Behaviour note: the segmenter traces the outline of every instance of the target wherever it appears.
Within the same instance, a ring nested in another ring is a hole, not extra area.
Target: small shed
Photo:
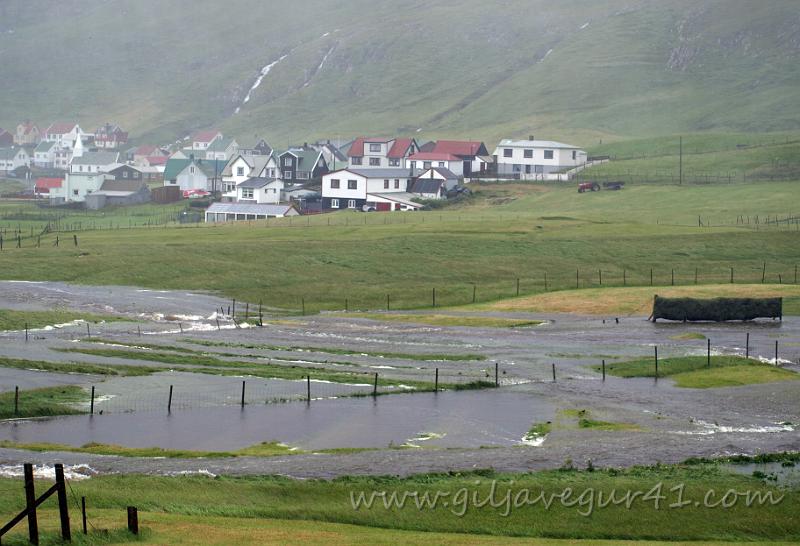
[[[176,202],[182,200],[182,193],[179,187],[175,186],[162,186],[151,189],[151,200],[156,203],[163,204]]]
[[[86,195],[86,208],[93,210],[101,209],[107,206],[127,206],[145,203],[150,201],[150,191],[146,183],[141,181],[107,180],[100,186],[100,190]]]

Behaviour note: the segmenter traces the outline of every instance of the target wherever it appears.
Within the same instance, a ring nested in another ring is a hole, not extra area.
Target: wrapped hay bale
[[[782,298],[721,298],[705,299],[683,298],[666,298],[655,295],[651,319],[654,323],[658,318],[677,321],[712,321],[719,322],[736,320],[745,321],[761,318],[775,318],[782,319]]]

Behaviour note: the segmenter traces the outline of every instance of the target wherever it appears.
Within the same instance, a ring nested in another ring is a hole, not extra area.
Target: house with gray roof
[[[222,136],[213,140],[205,150],[205,160],[216,160],[227,161],[237,153],[239,149],[239,145],[235,139]]]
[[[236,203],[259,204],[278,204],[281,199],[282,192],[284,188],[284,181],[278,178],[268,178],[254,177],[246,180],[236,186]]]
[[[214,193],[222,190],[221,179],[221,174],[226,165],[226,161],[221,161],[198,159],[191,155],[188,159],[182,159],[170,158],[165,165],[164,180],[164,186],[177,186],[184,192],[194,190],[200,190]]]
[[[280,153],[274,152],[280,169],[279,176],[287,183],[302,183],[312,180],[316,180],[329,171],[328,165],[322,152],[310,147],[305,146],[292,148]]]
[[[69,169],[70,173],[104,173],[117,166],[119,161],[120,152],[112,151],[102,151],[90,152],[84,152],[80,155],[74,155],[71,160]]]
[[[532,135],[528,140],[517,140],[505,139],[500,142],[493,153],[496,159],[497,173],[500,177],[513,178],[525,180],[543,180],[555,172],[584,165],[587,161],[587,154],[580,147],[555,141],[541,140],[535,140]]]
[[[0,148],[0,172],[8,173],[22,167],[30,167],[30,157],[23,147],[15,148],[10,147],[8,148]]]
[[[150,201],[151,196],[150,191],[146,183],[140,180],[105,180],[101,185],[99,190],[86,195],[85,202],[87,209],[96,210],[109,206],[127,206],[145,203]]]

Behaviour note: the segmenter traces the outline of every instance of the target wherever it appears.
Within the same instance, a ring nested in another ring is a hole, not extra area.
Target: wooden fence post
[[[605,360],[602,360],[602,380],[605,381],[606,379],[606,369]]]
[[[94,415],[94,409],[95,391],[95,387],[93,384],[91,388],[90,410],[90,415]]]
[[[168,405],[168,413],[171,413],[171,406],[173,394],[173,385],[169,385]]]
[[[499,387],[499,366],[498,362],[495,362],[495,387]]]
[[[476,284],[474,283],[473,282],[472,300],[472,304],[476,303]]]
[[[82,530],[84,535],[88,534],[87,525],[86,502],[86,497],[82,495],[81,500],[82,523]]]
[[[64,475],[63,464],[57,463],[55,466],[55,478],[57,489],[57,497],[59,508],[60,523],[62,539],[67,542],[71,541],[71,534],[68,507],[66,487]]]
[[[707,367],[710,368],[711,366],[711,344],[710,339],[707,339]]]
[[[656,345],[654,348],[655,374],[655,378],[657,381],[658,377],[658,348]]]
[[[244,380],[242,381],[241,398],[241,407],[244,408],[245,402],[245,397],[246,381]]]
[[[551,364],[552,370],[552,374],[553,382],[556,382],[556,370],[555,363],[553,363]]]
[[[373,398],[377,396],[378,382],[378,373],[375,373],[374,376],[373,394]]]
[[[750,334],[748,331],[746,334],[746,358],[749,358],[749,344]]]
[[[302,315],[305,316],[305,302],[304,298],[305,297],[301,298]]]
[[[439,374],[439,368],[436,368],[435,371],[435,381],[434,392],[438,392]]]
[[[436,306],[436,291],[435,286],[432,290],[432,307],[435,308]]]
[[[132,506],[127,506],[127,512],[128,528],[131,533],[135,535],[139,535],[138,514],[137,508]]]
[[[27,343],[29,336],[29,331],[28,324],[29,323],[25,322],[25,340]]]
[[[307,375],[307,403],[309,403],[310,405],[311,399],[311,388],[310,375]]]
[[[19,410],[18,411],[19,406],[19,386],[15,386],[14,408],[14,414],[18,416]]]
[[[26,508],[28,512],[27,516],[28,520],[29,540],[32,544],[37,545],[39,544],[38,524],[36,510],[36,499],[33,472],[33,465],[30,463],[24,463],[24,483],[26,502]]]
[[[520,280],[517,276],[516,281],[516,296],[518,297],[520,294]]]
[[[650,272],[650,286],[653,286],[653,270],[651,267]]]
[[[730,283],[733,284],[734,282],[734,269],[732,266],[730,269]]]

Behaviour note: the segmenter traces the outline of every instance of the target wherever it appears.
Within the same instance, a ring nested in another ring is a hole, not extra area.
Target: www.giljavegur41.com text
[[[556,507],[574,508],[579,515],[588,517],[597,510],[612,507],[630,509],[635,506],[643,506],[658,510],[673,510],[691,507],[718,509],[728,509],[737,506],[753,507],[778,505],[785,497],[779,491],[765,490],[708,489],[701,492],[693,491],[691,496],[683,483],[668,487],[660,481],[648,490],[614,489],[609,491],[592,488],[576,489],[568,487],[556,492],[530,488],[514,488],[513,480],[501,486],[496,480],[491,481],[487,490],[479,479],[470,487],[463,487],[452,490],[392,490],[350,491],[350,500],[352,508],[357,511],[378,509],[401,510],[407,507],[421,511],[443,509],[459,517],[464,516],[469,510],[494,509],[501,516],[506,517],[516,510],[531,507],[540,507],[546,510]]]

